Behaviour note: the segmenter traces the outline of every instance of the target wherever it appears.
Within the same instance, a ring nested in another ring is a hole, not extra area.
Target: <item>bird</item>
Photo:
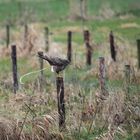
[[[55,73],[59,74],[59,72],[63,71],[67,66],[70,62],[69,60],[60,58],[58,57],[52,57],[46,54],[45,55],[39,52],[38,51],[38,56],[43,59],[47,61],[48,61],[48,62],[52,67],[52,72],[57,72]]]

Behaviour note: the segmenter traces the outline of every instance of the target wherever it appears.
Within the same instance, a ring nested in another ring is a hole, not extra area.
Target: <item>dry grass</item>
[[[82,86],[77,82],[86,81],[94,77],[98,80],[99,62],[98,58],[93,60],[94,67],[84,72],[82,76],[74,83],[69,84],[66,80],[65,89],[65,96],[67,116],[66,119],[66,130],[62,133],[59,132],[58,123],[57,102],[55,86],[53,84],[45,85],[48,89],[44,88],[43,92],[40,92],[39,81],[25,84],[19,91],[17,95],[11,95],[12,88],[11,83],[12,79],[8,78],[13,76],[10,74],[3,78],[3,80],[0,92],[2,97],[5,97],[0,106],[1,111],[0,128],[0,139],[5,140],[9,139],[14,140],[32,140],[30,139],[39,140],[64,140],[66,136],[74,137],[72,132],[76,132],[79,136],[85,128],[88,134],[94,133],[95,128],[104,128],[108,131],[100,135],[97,139],[108,140],[113,140],[116,133],[121,133],[121,135],[125,137],[128,133],[125,127],[129,126],[129,122],[133,121],[138,122],[140,117],[139,104],[139,99],[136,98],[140,95],[133,96],[134,100],[132,101],[126,102],[126,93],[120,89],[117,91],[109,92],[109,96],[103,102],[102,99],[98,99],[98,94],[95,93],[100,93],[99,87],[89,87],[90,91],[85,91]],[[110,50],[105,47],[110,45],[107,43],[102,44],[99,46],[94,46],[94,52],[98,52],[105,57],[106,71],[106,75],[109,80],[124,80],[124,64],[130,64],[134,70],[131,74],[132,79],[132,83],[139,84],[140,82],[140,73],[136,69],[136,57],[135,52],[130,51],[130,47],[128,43],[120,41],[125,39],[121,38],[116,44],[117,54],[117,62],[113,62],[110,57]],[[27,65],[29,65],[34,69],[38,66],[36,58],[31,56],[35,55],[38,50],[44,50],[44,37],[37,25],[35,25],[30,27],[30,33],[28,36],[28,47],[23,49],[23,41],[19,42],[19,38],[14,37],[18,43],[17,51],[19,56],[24,58],[30,55]],[[86,67],[83,58],[85,49],[81,45],[78,54],[76,49],[78,48],[74,49],[73,63],[70,67],[71,69],[82,70]],[[66,47],[64,43],[55,43],[52,39],[50,43],[51,47],[49,53],[58,56],[66,52]],[[74,27],[64,28],[61,32],[58,31],[57,33],[64,33],[66,30],[71,29],[74,31],[79,32],[81,28]],[[10,48],[6,49],[1,49],[1,55],[5,57],[10,55]],[[138,133],[139,129],[138,127],[134,127],[132,123],[132,133]],[[108,28],[101,28],[100,31],[104,32],[108,32]],[[127,113],[129,114],[126,121],[124,119]],[[79,47],[75,42],[72,43],[77,47]],[[127,112],[124,108],[126,107],[129,111]],[[20,39],[23,40],[23,35]],[[100,106],[97,105],[99,102]],[[4,95],[6,92],[6,97]]]
[[[54,134],[53,132],[54,128],[58,128],[57,119],[58,115],[56,111],[49,113],[51,115],[49,115],[45,113],[43,115],[39,115],[39,112],[45,112],[45,107],[48,103],[48,96],[42,93],[43,94],[39,94],[33,95],[31,96],[26,94],[20,93],[16,94],[18,95],[10,95],[4,100],[8,101],[4,103],[6,105],[1,104],[1,109],[3,118],[0,118],[0,139],[3,140],[9,140],[7,139],[14,140],[33,140],[31,139],[38,140],[51,140],[55,139],[55,137],[58,139],[63,139],[59,133],[57,129]]]
[[[125,23],[127,24],[123,24],[122,23],[121,28],[140,28],[140,26],[138,24],[134,23]]]

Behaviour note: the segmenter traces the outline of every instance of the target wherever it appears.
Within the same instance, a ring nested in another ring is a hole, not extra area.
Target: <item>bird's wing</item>
[[[63,59],[56,57],[51,57],[47,55],[42,55],[42,54],[38,52],[38,55],[39,57],[48,61],[50,65],[59,66],[67,66],[69,63],[69,61],[65,59]]]
[[[53,59],[51,56],[51,59],[54,63],[54,65],[59,66],[65,66],[69,64],[69,61],[65,59],[62,59],[57,57],[53,57]]]

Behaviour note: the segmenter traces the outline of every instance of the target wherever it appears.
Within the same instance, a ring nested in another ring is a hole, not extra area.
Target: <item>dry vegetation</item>
[[[70,29],[73,33],[72,40],[72,62],[64,72],[65,98],[66,120],[66,125],[64,130],[59,132],[59,116],[57,106],[57,96],[55,74],[50,72],[50,67],[48,63],[44,62],[44,66],[46,69],[44,71],[43,83],[41,82],[37,52],[40,51],[45,51],[45,44],[44,27],[46,27],[46,23],[39,22],[35,22],[28,24],[28,33],[25,38],[24,26],[16,23],[17,26],[12,26],[10,37],[11,41],[9,46],[7,49],[5,43],[6,37],[4,28],[0,29],[0,83],[0,140],[139,140],[140,136],[140,71],[138,70],[137,51],[135,41],[129,40],[132,35],[135,40],[140,27],[139,20],[132,15],[120,15],[120,19],[109,20],[117,15],[109,3],[102,4],[100,9],[98,9],[99,15],[87,17],[85,12],[83,19],[80,14],[80,7],[70,1],[71,7],[75,7],[74,12],[71,8],[70,16],[67,15],[67,22],[60,19],[54,23],[47,23],[47,26],[50,26],[49,43],[49,54],[55,56],[66,58],[67,50],[67,33]],[[13,84],[10,55],[11,55],[11,44],[16,44],[17,48],[18,70],[18,80],[25,74],[32,72],[34,72],[22,79],[19,84],[19,89],[15,95],[13,93]],[[83,29],[89,29],[91,33],[90,41],[93,52],[91,66],[86,66],[85,61],[86,50],[83,39]],[[105,59],[105,78],[107,95],[103,96],[100,88],[99,73],[99,59],[102,55]],[[108,36],[111,29],[114,28],[115,46],[117,53],[117,60],[115,63],[110,56],[109,40]],[[125,65],[130,65],[130,82],[128,82],[128,78],[125,71]],[[81,21],[82,19],[85,25],[81,25]]]
[[[130,133],[136,137],[136,140],[139,136],[139,120],[140,116],[139,101],[139,90],[136,90],[135,94],[127,93],[127,83],[122,82],[122,86],[115,89],[110,86],[107,87],[109,94],[105,99],[101,97],[100,89],[98,85],[95,87],[90,86],[87,92],[78,81],[87,81],[92,78],[98,80],[99,68],[98,59],[95,59],[94,63],[95,67],[85,70],[83,76],[76,80],[77,84],[72,83],[67,83],[67,75],[71,74],[74,77],[78,77],[80,70],[85,69],[83,62],[81,61],[80,54],[77,53],[72,65],[68,66],[70,70],[66,70],[65,76],[66,76],[65,86],[66,118],[66,128],[64,132],[59,132],[56,93],[54,79],[53,81],[49,80],[49,77],[44,77],[43,91],[40,91],[40,83],[39,78],[21,85],[20,89],[16,95],[11,95],[12,85],[11,80],[13,79],[11,74],[1,82],[1,97],[3,98],[0,106],[1,110],[0,127],[0,139],[5,140],[9,139],[12,140],[29,140],[27,139],[41,140],[45,139],[47,140],[79,139],[82,137],[82,133],[85,133],[84,139],[88,138],[88,135],[92,135],[96,129],[100,130],[93,135],[93,139],[102,140],[113,140],[118,135],[125,138]],[[117,62],[113,62],[109,56],[110,50],[104,47],[108,44],[97,45],[93,45],[94,52],[100,52],[100,55],[104,54],[106,67],[106,77],[111,81],[117,80],[125,81],[124,72],[124,64],[131,64],[131,85],[139,85],[139,72],[137,70],[135,62],[137,61],[135,51],[129,54],[129,44],[126,43],[126,48],[119,47],[124,45],[118,41],[117,44]],[[28,57],[28,64],[35,70],[38,64],[36,57],[36,52],[40,50],[44,50],[42,40],[43,34],[40,33],[40,29],[32,25],[28,37],[28,47],[23,49],[23,45],[17,35],[13,36],[14,40],[19,44],[17,49],[18,55],[18,59]],[[54,43],[52,37],[50,53],[56,55],[66,53],[66,47],[65,50],[63,42],[61,47],[58,43]],[[3,57],[10,55],[10,48],[6,49],[4,46],[1,50]],[[128,54],[125,53],[125,49],[128,49]],[[37,47],[39,43],[41,46]],[[130,55],[135,57],[130,57]],[[40,36],[36,35],[40,34]],[[94,80],[92,80],[93,84]]]

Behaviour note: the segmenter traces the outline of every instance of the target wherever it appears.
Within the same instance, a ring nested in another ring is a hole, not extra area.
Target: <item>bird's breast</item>
[[[54,72],[55,72],[54,67],[55,66],[51,66],[51,71]]]

